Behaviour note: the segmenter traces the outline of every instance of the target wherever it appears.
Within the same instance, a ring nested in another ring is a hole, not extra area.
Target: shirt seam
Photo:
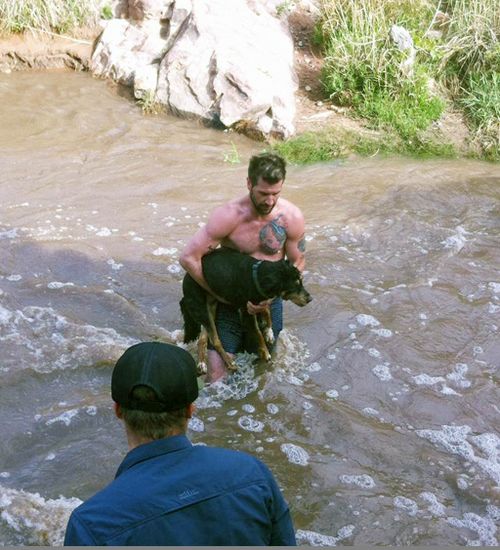
[[[253,480],[250,482],[233,487],[225,491],[222,491],[193,502],[184,504],[172,509],[158,513],[135,523],[131,524],[119,531],[117,531],[104,539],[107,542],[122,535],[128,531],[130,531],[161,517],[161,516],[176,512],[188,507],[226,494],[235,491],[263,482],[267,484],[268,480],[265,478],[259,478]],[[274,524],[272,517],[271,519],[272,523]]]

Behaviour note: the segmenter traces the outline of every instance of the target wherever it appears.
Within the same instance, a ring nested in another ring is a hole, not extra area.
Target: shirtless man
[[[224,304],[224,300],[214,294],[208,286],[202,274],[202,257],[220,246],[236,249],[257,259],[277,261],[285,257],[302,272],[305,265],[305,225],[304,218],[299,208],[280,196],[286,174],[286,163],[281,157],[273,153],[262,153],[251,158],[249,162],[247,184],[249,194],[231,201],[215,209],[211,214],[205,226],[200,229],[187,244],[180,258],[180,264],[199,284],[223,303],[218,305],[216,322],[218,333],[225,350],[231,355],[245,348],[238,310]],[[208,370],[206,382],[210,383],[226,376],[227,372],[224,364],[218,353],[213,349],[208,352]],[[271,303],[271,311],[275,338],[282,327],[282,300],[278,298]],[[257,314],[270,304],[266,301],[259,304],[247,303],[247,309],[250,314]]]

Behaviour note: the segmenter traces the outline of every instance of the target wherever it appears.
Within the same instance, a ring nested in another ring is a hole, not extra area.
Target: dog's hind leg
[[[237,367],[231,356],[225,351],[223,347],[216,329],[215,320],[217,305],[217,300],[211,296],[207,296],[207,307],[209,323],[210,326],[207,329],[208,337],[214,348],[218,353],[227,367],[231,371],[236,371]]]
[[[207,374],[207,338],[208,338],[206,329],[203,328],[198,339],[197,345],[198,359],[197,372],[198,376]]]
[[[258,355],[260,359],[267,361],[271,360],[271,355],[267,346],[266,341],[260,328],[259,324],[258,315],[252,315],[253,319],[253,325],[254,325],[253,329],[257,338],[258,344]]]

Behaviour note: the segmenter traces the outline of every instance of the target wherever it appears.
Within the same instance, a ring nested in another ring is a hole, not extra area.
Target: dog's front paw
[[[271,360],[271,355],[268,349],[266,348],[264,349],[259,349],[258,355],[261,360],[268,362]]]
[[[234,372],[238,370],[238,368],[237,364],[233,361],[229,361],[227,364],[228,370]]]
[[[272,346],[273,345],[275,340],[273,331],[271,327],[269,327],[265,329],[264,334],[264,338],[266,342],[269,346]]]
[[[199,362],[197,366],[197,375],[200,376],[207,374],[208,371],[207,366],[205,362]]]

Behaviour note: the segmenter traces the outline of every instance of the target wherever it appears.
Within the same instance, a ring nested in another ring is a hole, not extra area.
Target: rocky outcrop
[[[117,8],[126,19],[113,19],[108,21],[92,55],[91,70],[97,75],[110,78],[134,88],[134,96],[163,104],[174,114],[199,118],[212,124],[228,128],[242,128],[265,137],[286,138],[294,134],[296,76],[293,68],[294,58],[293,42],[285,20],[276,17],[276,1],[240,0],[129,0],[127,4],[122,0]]]

